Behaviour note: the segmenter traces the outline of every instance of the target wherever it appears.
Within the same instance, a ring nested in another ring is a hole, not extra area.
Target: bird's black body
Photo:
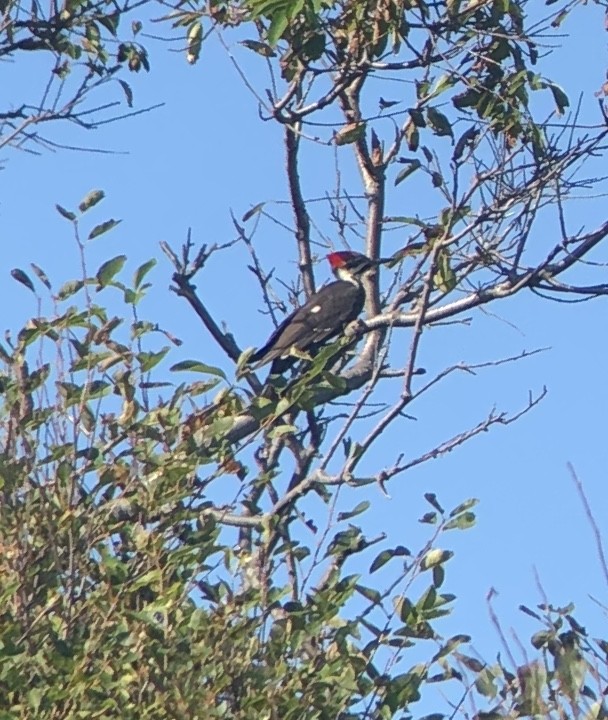
[[[255,352],[249,360],[252,366],[257,367],[272,361],[271,374],[278,374],[284,372],[298,359],[294,356],[289,354],[291,349],[314,354],[321,345],[339,334],[346,326],[357,318],[363,309],[365,298],[365,291],[360,284],[342,280],[338,280],[325,286],[311,296],[305,304],[296,310],[283,321],[270,337],[266,344]]]
[[[359,279],[369,270],[384,261],[372,260],[359,253],[343,251],[331,253],[327,257],[333,272],[339,279],[325,286],[311,296],[306,303],[287,317],[273,333],[265,345],[259,349],[250,357],[249,362],[254,369],[272,361],[270,374],[280,374],[293,365],[297,358],[292,351],[314,354],[323,344],[342,333],[348,324],[357,319],[365,304],[365,291]]]

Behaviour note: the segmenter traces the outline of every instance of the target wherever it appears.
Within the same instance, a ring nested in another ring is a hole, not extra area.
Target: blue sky
[[[575,305],[553,305],[525,295],[487,309],[500,318],[476,312],[472,326],[434,329],[423,339],[420,360],[429,373],[461,360],[482,362],[546,346],[546,352],[510,365],[452,377],[411,411],[418,420],[403,423],[377,445],[369,458],[373,468],[391,460],[398,449],[421,451],[484,418],[493,407],[515,412],[546,385],[549,393],[540,405],[514,425],[494,429],[440,459],[417,468],[389,485],[390,500],[373,488],[368,494],[375,504],[364,520],[369,535],[384,530],[394,542],[417,548],[426,532],[416,521],[429,508],[421,496],[432,490],[447,509],[470,497],[480,498],[477,528],[445,538],[443,544],[458,552],[449,565],[445,588],[459,597],[451,629],[472,634],[481,653],[498,649],[489,623],[485,597],[491,587],[499,592],[495,605],[500,617],[524,635],[536,628],[516,611],[520,602],[532,606],[542,600],[535,578],[536,571],[549,598],[557,605],[575,601],[582,621],[599,628],[600,612],[588,596],[605,600],[607,589],[599,568],[592,534],[566,466],[574,464],[600,525],[607,516],[606,469],[608,465],[605,412],[608,402],[606,375],[606,299]],[[171,269],[158,247],[162,239],[178,247],[191,226],[195,242],[224,243],[234,238],[230,210],[239,218],[253,204],[286,199],[279,128],[259,120],[255,102],[238,77],[221,45],[211,37],[204,47],[199,64],[189,68],[182,53],[170,52],[165,44],[151,43],[152,72],[131,77],[137,109],[162,102],[163,108],[86,133],[69,126],[47,128],[54,140],[115,151],[115,155],[62,151],[36,156],[5,148],[2,154],[0,221],[3,243],[0,290],[0,327],[16,329],[37,310],[32,294],[9,278],[9,269],[35,262],[45,270],[56,287],[80,272],[69,224],[54,210],[55,203],[72,208],[93,188],[103,188],[107,199],[91,212],[90,226],[110,217],[123,219],[117,230],[89,244],[89,269],[122,252],[129,257],[129,273],[150,256],[160,258],[151,276],[155,286],[142,312],[185,341],[171,361],[190,357],[228,366],[186,304],[168,291]],[[271,330],[269,319],[259,314],[260,298],[241,248],[214,256],[197,287],[218,321],[225,321],[243,348],[261,343]],[[545,67],[574,99],[583,92],[583,121],[598,122],[596,91],[603,82],[608,57],[600,9],[589,5],[565,27],[564,46]],[[266,221],[254,242],[265,262],[277,265],[285,278],[294,277],[293,248],[288,233]],[[18,58],[13,66],[0,67],[0,77],[34,95],[40,91],[34,60]],[[591,228],[606,216],[604,198],[572,203],[570,229]],[[334,162],[328,149],[327,169],[316,157],[305,169],[304,187],[308,196],[318,194],[318,183]],[[424,199],[410,197],[405,184],[391,191],[390,206],[411,208]],[[256,77],[261,59],[235,44],[234,51]],[[400,342],[407,346],[410,331],[402,331]],[[608,261],[605,249],[593,258]],[[321,264],[317,279],[328,278]],[[108,89],[108,98],[120,91]]]

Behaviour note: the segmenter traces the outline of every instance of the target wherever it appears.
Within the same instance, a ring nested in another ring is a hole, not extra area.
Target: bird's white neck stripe
[[[360,284],[359,279],[355,276],[350,271],[345,268],[337,268],[336,273],[337,276],[340,280],[349,282],[358,285]]]

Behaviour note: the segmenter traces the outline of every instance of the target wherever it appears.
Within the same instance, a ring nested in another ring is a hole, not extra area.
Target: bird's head
[[[384,259],[373,260],[362,254],[357,252],[347,251],[338,251],[327,254],[327,259],[333,272],[336,277],[342,280],[358,283],[358,278],[368,271],[382,263],[388,261]]]

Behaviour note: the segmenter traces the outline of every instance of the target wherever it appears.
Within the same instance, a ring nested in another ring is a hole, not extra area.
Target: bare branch
[[[236,362],[241,355],[241,351],[231,334],[222,332],[206,308],[196,294],[196,288],[187,277],[179,273],[174,273],[173,280],[176,286],[173,290],[176,294],[186,299],[201,319],[207,329],[218,344],[232,361]]]
[[[584,508],[586,515],[594,536],[597,551],[605,581],[608,586],[608,564],[601,533],[593,512],[586,495],[582,484],[572,464],[568,462],[567,466]]]
[[[310,222],[302,194],[298,166],[299,135],[291,127],[285,126],[285,135],[287,176],[296,224],[296,236],[299,260],[299,267],[306,296],[310,297],[315,291],[315,285],[312,267],[312,258],[310,246]]]
[[[440,444],[431,450],[406,463],[397,463],[393,466],[379,473],[377,480],[381,484],[394,477],[416,466],[450,452],[470,439],[483,432],[488,431],[493,425],[509,425],[534,408],[547,395],[547,391],[544,387],[540,394],[534,398],[530,397],[526,406],[516,414],[508,415],[505,411],[495,415],[494,410],[483,420],[474,427],[456,435]]]

